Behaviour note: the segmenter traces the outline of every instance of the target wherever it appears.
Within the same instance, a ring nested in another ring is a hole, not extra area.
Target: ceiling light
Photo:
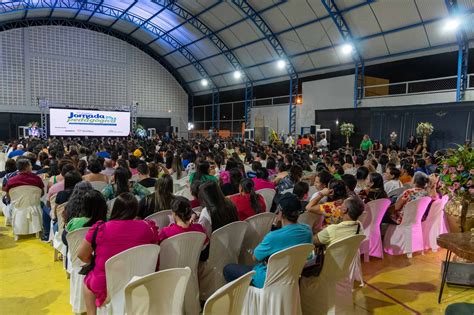
[[[208,80],[206,79],[202,79],[201,82],[202,87],[203,86],[207,86],[208,84]]]
[[[348,44],[344,44],[341,48],[342,53],[343,53],[347,55],[351,54],[353,52],[354,46],[352,44],[346,43]]]
[[[188,131],[195,129],[194,128],[194,124],[192,123],[188,123]]]
[[[241,78],[241,74],[242,75],[240,71],[236,70],[233,74],[234,78],[237,79]]]
[[[454,31],[458,29],[461,23],[461,21],[457,18],[450,18],[448,19],[447,19],[443,27],[444,31]]]
[[[302,104],[302,100],[301,97],[297,97],[296,102],[298,104]]]
[[[279,60],[278,59],[277,64],[278,69],[284,69],[286,65],[286,62],[283,60]]]

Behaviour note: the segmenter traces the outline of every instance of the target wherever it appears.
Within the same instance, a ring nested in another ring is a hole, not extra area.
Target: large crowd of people
[[[326,139],[321,143],[316,143],[305,136],[300,139],[271,144],[259,144],[249,141],[244,143],[229,139],[200,139],[74,138],[51,138],[46,141],[35,138],[14,141],[3,148],[7,158],[4,171],[0,173],[4,194],[5,216],[9,217],[10,189],[24,185],[37,186],[46,192],[43,208],[43,241],[50,241],[50,230],[58,231],[58,222],[64,222],[64,243],[66,234],[83,227],[91,227],[80,247],[78,257],[87,264],[95,251],[95,268],[85,277],[85,297],[88,313],[95,314],[95,307],[101,306],[106,298],[105,261],[114,255],[134,246],[145,244],[158,244],[168,238],[181,233],[192,231],[207,234],[200,259],[207,260],[211,233],[232,222],[246,219],[269,209],[277,214],[273,229],[252,252],[255,266],[229,265],[224,268],[225,279],[230,281],[251,270],[256,270],[251,284],[261,288],[265,280],[267,258],[278,251],[300,243],[329,244],[348,235],[359,233],[362,227],[358,219],[369,201],[384,198],[391,198],[392,204],[382,222],[388,224],[400,224],[405,203],[428,195],[434,200],[439,198],[437,161],[443,153],[420,152],[412,139],[403,150],[393,144],[385,147],[366,136],[358,149],[341,148],[330,150]],[[147,216],[163,210],[172,210],[172,224],[159,230],[153,221],[144,220]],[[324,216],[323,227],[309,226],[298,223],[298,216],[306,211]],[[262,189],[272,189],[276,194],[270,205],[258,192]],[[62,213],[56,213],[57,205],[66,204]]]

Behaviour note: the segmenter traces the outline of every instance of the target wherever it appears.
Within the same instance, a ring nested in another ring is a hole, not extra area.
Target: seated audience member
[[[96,236],[95,264],[93,269],[87,275],[84,280],[84,300],[88,314],[96,314],[96,308],[103,305],[107,297],[107,290],[105,268],[106,261],[113,256],[126,250],[140,245],[151,244],[156,244],[158,241],[158,230],[154,222],[141,220],[134,220],[137,215],[138,205],[136,198],[132,193],[122,193],[117,198],[113,207],[109,222],[99,221],[92,226],[78,249],[78,258],[85,263],[90,263],[93,250],[91,245],[94,233]]]
[[[269,232],[258,246],[253,251],[254,260],[259,263],[253,267],[244,265],[232,264],[225,266],[223,273],[227,282],[233,281],[253,269],[257,273],[253,276],[251,284],[258,288],[262,288],[264,284],[266,276],[267,268],[266,260],[273,254],[293,246],[312,242],[312,233],[310,227],[304,224],[297,223],[298,218],[301,211],[301,203],[297,196],[291,193],[286,193],[280,197],[277,213],[277,220],[281,222],[281,228],[277,230]]]
[[[264,198],[260,195],[255,192],[254,183],[251,179],[247,178],[242,180],[241,181],[239,187],[239,194],[234,196],[230,197],[230,199],[236,207],[238,215],[240,221],[243,221],[248,218],[252,216],[266,211],[266,206]]]
[[[11,189],[22,186],[35,186],[41,189],[43,194],[44,184],[40,177],[32,172],[32,166],[30,160],[23,158],[19,158],[16,162],[16,166],[18,171],[16,175],[8,179],[5,186],[3,186],[3,190],[8,194]]]
[[[132,184],[129,180],[130,180],[130,172],[126,169],[122,167],[118,167],[112,177],[112,183],[108,185],[103,189],[102,193],[107,200],[111,200],[117,197],[121,194],[125,192],[131,192],[135,195],[143,198],[149,194],[150,194],[149,190],[136,182]]]
[[[61,176],[62,180],[51,186],[48,190],[48,200],[49,204],[51,201],[51,197],[52,197],[61,191],[64,190],[64,184],[65,186],[64,180],[63,180],[66,174],[71,171],[75,171],[73,164],[64,164],[61,169]],[[82,181],[82,177],[81,175],[81,179]]]
[[[262,164],[258,161],[254,161],[253,163],[252,161],[252,165],[251,167],[252,171],[247,172],[247,177],[252,179],[256,177],[256,171],[261,168],[262,168]]]
[[[106,202],[104,198],[100,192],[96,190],[86,190],[82,200],[82,206],[80,207],[81,211],[78,217],[74,217],[69,220],[65,229],[67,232],[71,232],[80,228],[86,227],[90,227],[99,221],[106,221],[107,211],[108,210]]]
[[[402,164],[400,171],[400,173],[401,173],[399,178],[401,182],[403,185],[411,183],[414,173],[414,172],[410,164],[406,163],[407,164]]]
[[[354,197],[358,195],[354,192],[354,191],[357,185],[357,180],[355,176],[351,174],[345,174],[341,176],[341,178],[344,182],[346,185],[347,189],[348,197]]]
[[[204,229],[200,224],[192,223],[192,218],[193,212],[189,201],[185,198],[181,196],[176,196],[171,202],[171,207],[173,219],[174,223],[167,227],[162,228],[159,233],[158,239],[159,243],[163,242],[166,239],[182,233],[191,232],[197,232],[206,233]],[[203,245],[204,246],[208,243],[208,239],[206,235],[206,239]]]
[[[23,157],[29,159],[31,163],[32,167],[32,171],[37,174],[37,170],[38,172],[41,168],[41,166],[37,164],[37,157],[35,153],[31,152],[27,152],[23,154]]]
[[[16,161],[13,159],[7,159],[5,163],[5,167],[3,172],[2,170],[0,173],[0,179],[3,179],[7,176],[5,175],[11,174],[17,171],[16,165]]]
[[[201,181],[195,180],[191,186],[190,189],[191,195],[192,195],[194,199],[190,201],[192,209],[202,206],[198,198],[199,190],[201,184],[203,183],[199,182]]]
[[[267,158],[266,169],[267,169],[269,178],[272,178],[277,175],[276,166],[276,162],[274,158],[273,157],[269,157]]]
[[[317,202],[315,200],[319,195],[322,190],[328,187],[329,182],[333,179],[333,177],[326,169],[322,169],[316,174],[314,182],[314,187],[315,187],[317,191],[310,198],[310,202],[308,203],[312,206],[311,207],[318,203],[323,203],[325,202],[327,198],[325,197],[320,198]]]
[[[109,159],[105,159],[104,164],[104,170],[101,171],[101,173],[109,178],[112,177],[115,171],[115,168],[113,168],[113,160]]]
[[[332,224],[327,226],[313,237],[313,241],[315,245],[330,245],[335,242],[346,237],[358,234],[362,234],[364,233],[362,225],[358,220],[359,216],[364,212],[365,206],[361,199],[357,197],[348,197],[343,203],[341,207],[342,217],[342,221],[337,224]]]
[[[185,175],[184,168],[182,165],[181,157],[179,155],[175,155],[172,159],[172,162],[170,174],[173,178],[173,180],[178,180],[184,177]]]
[[[99,145],[99,149],[97,153],[97,156],[101,157],[105,159],[110,159],[111,157],[111,156],[107,151],[103,145]]]
[[[429,174],[434,174],[436,171],[438,167],[436,164],[435,159],[430,153],[425,153],[424,156],[426,170],[427,170]]]
[[[173,194],[173,178],[169,175],[165,175],[156,180],[155,188],[155,192],[146,196],[146,197],[141,199],[139,203],[138,217],[143,219],[152,214],[164,210],[170,210],[172,201],[175,197]]]
[[[221,187],[222,193],[226,196],[234,195],[239,193],[239,186],[241,181],[243,177],[241,172],[238,168],[234,168],[229,171],[230,175],[230,180],[227,184],[223,184]]]
[[[99,159],[95,158],[90,160],[88,166],[88,170],[91,172],[88,174],[83,176],[83,180],[90,182],[103,182],[108,184],[109,182],[109,178],[105,175],[101,173],[102,171],[102,164]]]
[[[144,162],[143,162],[138,164],[137,168],[138,174],[138,183],[143,186],[143,187],[148,188],[154,187],[156,183],[156,179],[150,177],[150,171],[146,163]]]
[[[385,175],[387,180],[384,185],[384,188],[387,194],[389,194],[393,191],[402,187],[403,185],[399,179],[400,177],[400,170],[394,167],[390,167],[392,168],[387,168]]]
[[[291,167],[289,172],[287,176],[280,180],[276,187],[276,190],[278,194],[282,194],[285,190],[293,189],[294,185],[300,181],[303,175],[303,171],[301,167],[297,165],[295,165]]]
[[[268,179],[268,170],[263,167],[256,170],[256,177],[252,179],[255,185],[255,190],[257,191],[263,189],[275,189],[275,184]]]
[[[366,188],[366,181],[369,174],[369,170],[366,166],[362,166],[358,168],[356,173],[357,185],[354,191],[357,194]]]
[[[62,204],[68,201],[73,191],[76,184],[82,181],[82,178],[79,172],[78,172],[74,170],[67,172],[64,176],[64,180],[63,182],[64,186],[64,190],[61,191],[56,194],[55,202],[57,206],[58,205]]]
[[[193,173],[189,176],[189,180],[190,184],[192,184],[194,180],[199,180],[204,183],[204,182],[211,181],[216,182],[219,180],[214,176],[210,175],[210,164],[208,161],[204,160],[205,161],[201,161],[198,165],[195,173]]]
[[[239,220],[237,210],[234,204],[227,198],[226,199],[216,181],[207,181],[200,186],[198,197],[203,207],[202,211],[200,214],[198,223],[202,225],[205,228],[207,236],[210,237],[212,232],[228,224]]]
[[[426,164],[425,160],[420,158],[415,161],[414,170],[415,174],[417,172],[422,172],[428,175],[430,174],[429,170],[426,168]]]
[[[65,173],[73,169],[69,169],[65,172],[62,171],[63,167],[68,164],[73,165],[73,164],[72,160],[65,159],[61,159],[56,165],[58,166],[56,167],[51,167],[51,170],[50,179],[48,183],[48,189],[58,183],[62,181],[63,181]]]
[[[21,144],[18,144],[16,147],[16,149],[12,151],[8,154],[7,158],[11,159],[15,157],[21,156],[25,153],[24,148],[25,147]]]
[[[93,189],[90,183],[85,181],[80,181],[82,182],[77,183],[74,188],[68,200],[63,213],[57,213],[57,216],[62,215],[64,219],[64,223],[67,225],[70,220],[74,218],[79,217],[83,211],[83,202],[85,194],[89,191],[93,190]]]
[[[231,158],[227,160],[226,166],[224,171],[220,172],[219,177],[220,182],[221,186],[226,184],[229,183],[230,183],[230,170],[236,168],[238,168],[238,164],[236,160],[233,158]]]
[[[323,189],[320,194],[315,199],[316,201],[314,206],[310,206],[311,202],[306,209],[317,214],[321,214],[325,216],[325,224],[335,224],[339,223],[342,219],[341,206],[344,200],[348,197],[347,193],[347,189],[344,182],[341,180],[334,179],[330,181],[328,188]],[[328,201],[322,204],[318,204],[319,200],[317,199],[321,199],[326,196]]]
[[[368,182],[366,188],[359,193],[359,197],[366,203],[375,200],[388,197],[384,189],[383,178],[381,174],[377,173],[370,173],[367,180]]]
[[[390,215],[390,220],[388,221],[385,220],[384,223],[396,224],[400,224],[402,222],[404,211],[404,207],[408,202],[417,200],[423,197],[429,196],[434,199],[438,198],[437,197],[437,193],[435,188],[436,184],[436,180],[432,180],[424,173],[420,172],[416,172],[413,178],[413,183],[414,187],[406,190],[399,196]]]
[[[301,202],[301,213],[305,212],[305,209],[308,203],[307,198],[308,200],[309,185],[308,183],[301,181],[294,186],[293,190],[293,194],[295,194]]]

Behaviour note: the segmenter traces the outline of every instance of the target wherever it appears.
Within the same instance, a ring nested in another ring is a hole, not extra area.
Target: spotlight
[[[449,32],[454,31],[458,29],[461,23],[461,21],[457,18],[450,18],[448,19],[447,19],[443,27],[444,31],[445,31]]]
[[[297,97],[296,102],[298,104],[302,104],[302,100],[301,97]]]
[[[339,120],[336,120],[336,125],[340,124],[339,123]]]
[[[353,52],[354,48],[355,47],[351,44],[347,43],[348,44],[344,44],[341,48],[342,53],[346,54],[347,55],[351,54]]]
[[[195,129],[194,128],[194,124],[192,123],[188,123],[188,131]]]
[[[283,60],[279,60],[278,59],[277,64],[278,69],[284,69],[286,65],[286,62]]]
[[[208,80],[206,79],[202,79],[201,82],[202,87],[203,86],[207,86],[208,84]]]
[[[242,75],[240,71],[236,70],[233,74],[234,78],[237,79],[241,78],[241,74]]]

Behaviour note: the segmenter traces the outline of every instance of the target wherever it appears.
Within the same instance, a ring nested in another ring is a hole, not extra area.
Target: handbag
[[[97,244],[96,243],[96,239],[98,231],[100,226],[106,222],[103,222],[97,226],[94,232],[92,237],[91,244],[93,251],[91,256],[90,263],[82,267],[78,274],[82,275],[86,275],[95,268],[95,258],[96,254],[95,253]]]

